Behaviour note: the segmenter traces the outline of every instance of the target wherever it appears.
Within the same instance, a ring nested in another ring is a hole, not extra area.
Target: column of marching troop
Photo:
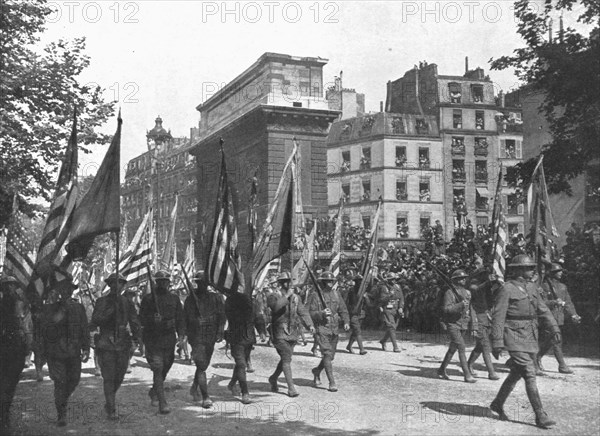
[[[36,318],[36,363],[46,361],[53,384],[58,426],[67,425],[67,402],[80,381],[81,368],[90,356],[90,331],[100,328],[94,339],[95,353],[102,376],[107,419],[119,420],[116,396],[128,370],[133,345],[144,343],[145,357],[153,373],[152,386],[148,393],[152,407],[157,407],[160,414],[168,414],[170,410],[165,394],[164,382],[174,361],[176,344],[185,349],[188,342],[191,347],[191,359],[196,367],[190,390],[191,399],[206,409],[212,406],[206,375],[216,343],[226,340],[235,364],[228,389],[245,404],[251,403],[246,373],[252,372],[250,354],[256,341],[255,325],[263,341],[266,335],[257,315],[262,312],[260,300],[241,293],[223,295],[210,288],[202,271],[194,276],[195,287],[182,304],[178,296],[170,292],[170,274],[159,270],[154,276],[154,290],[143,297],[138,313],[132,301],[122,294],[127,281],[122,275],[112,274],[105,279],[110,292],[97,300],[89,324],[84,306],[71,296],[77,287],[68,273],[63,274],[64,280],[53,283],[46,301]],[[552,348],[559,363],[559,372],[567,374],[573,373],[564,360],[560,327],[564,324],[565,314],[576,322],[580,321],[562,281],[562,267],[553,263],[541,286],[535,281],[536,263],[526,255],[518,255],[508,264],[509,280],[503,284],[483,268],[470,275],[460,269],[451,274],[452,285],[443,294],[439,314],[447,329],[450,345],[437,374],[440,379],[450,379],[445,370],[457,351],[466,383],[476,382],[473,364],[482,354],[490,380],[499,380],[490,356],[498,358],[504,349],[511,355],[506,365],[511,370],[489,408],[503,420],[508,418],[503,409],[506,399],[522,377],[539,427],[548,428],[555,424],[544,411],[536,383],[536,375],[543,375],[541,357]],[[277,277],[278,289],[268,294],[264,302],[270,313],[269,337],[280,358],[268,381],[272,392],[279,392],[279,378],[283,373],[289,397],[299,396],[292,375],[292,359],[294,348],[303,338],[303,328],[309,329],[321,353],[321,361],[312,371],[314,386],[319,386],[324,371],[330,393],[338,390],[333,369],[341,325],[345,331],[351,331],[346,350],[352,354],[355,341],[361,355],[365,354],[361,330],[365,302],[374,295],[385,327],[385,336],[380,341],[383,351],[389,339],[395,352],[400,352],[395,334],[404,305],[403,290],[395,283],[393,274],[375,276],[373,291],[360,300],[358,293],[362,277],[357,275],[348,294],[348,306],[335,286],[336,278],[331,272],[324,272],[317,278],[321,293],[312,287],[304,299],[298,294],[287,271]],[[33,341],[32,319],[25,295],[14,277],[4,275],[0,280],[2,320],[2,337],[0,359],[2,429],[9,429],[8,416],[17,381]],[[475,332],[476,346],[467,360],[464,338],[469,330]]]

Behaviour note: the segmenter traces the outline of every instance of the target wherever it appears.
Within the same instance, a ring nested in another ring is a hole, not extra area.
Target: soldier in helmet
[[[206,371],[209,365],[214,349],[215,343],[223,340],[225,320],[224,305],[220,296],[215,292],[210,292],[204,272],[200,271],[195,276],[196,290],[190,290],[190,294],[186,299],[184,305],[184,312],[187,336],[192,349],[191,357],[196,366],[196,370],[190,392],[195,403],[202,401],[202,407],[207,408],[212,407],[212,401],[208,394]]]
[[[98,355],[98,359],[103,380],[104,393],[106,402],[105,409],[110,420],[119,420],[116,410],[116,393],[122,383],[128,367],[132,342],[131,333],[136,340],[140,333],[140,323],[136,311],[127,298],[120,294],[128,281],[120,274],[112,273],[105,280],[110,290],[109,294],[97,300],[92,316],[92,323],[100,328],[100,332],[95,343],[95,351]]]
[[[498,291],[492,311],[492,339],[493,355],[498,359],[503,349],[507,349],[511,357],[507,362],[510,372],[490,406],[491,410],[499,414],[500,419],[504,420],[508,419],[503,409],[505,401],[521,378],[525,379],[526,392],[536,416],[536,425],[541,428],[549,428],[556,424],[544,411],[536,382],[536,370],[534,361],[538,350],[538,319],[542,320],[553,333],[556,342],[560,341],[560,330],[552,314],[545,304],[538,290],[538,286],[530,281],[534,273],[536,266],[535,260],[523,254],[514,257],[507,267],[513,276]]]
[[[178,296],[169,292],[170,282],[170,273],[161,270],[154,274],[155,289],[143,298],[140,310],[140,318],[143,329],[143,339],[146,349],[146,359],[153,373],[153,385],[149,392],[152,407],[158,405],[160,414],[166,414],[170,413],[164,389],[164,381],[174,361],[176,343],[183,341],[185,334],[185,323],[182,305]]]
[[[14,276],[5,274],[0,279],[0,318],[2,325],[0,331],[0,434],[6,434],[9,430],[10,424],[9,419],[11,406],[18,381],[25,364],[25,358],[31,348],[33,340],[33,327],[28,302],[20,288],[20,284]]]
[[[318,281],[322,290],[323,302],[317,292],[313,292],[309,301],[309,311],[314,324],[316,328],[316,334],[321,351],[322,357],[318,366],[312,369],[315,386],[321,385],[320,376],[321,372],[324,368],[329,381],[329,392],[336,392],[338,390],[334,379],[332,363],[334,359],[339,337],[338,331],[340,318],[343,320],[344,330],[347,331],[350,329],[349,323],[350,321],[348,312],[345,304],[338,292],[333,290],[333,285],[336,280],[334,276],[331,272],[323,272],[319,277]]]
[[[358,300],[359,295],[358,294],[363,278],[360,273],[353,277],[354,285],[349,291],[348,298],[348,309],[350,317],[350,325],[351,333],[348,344],[346,348],[349,353],[353,353],[352,348],[353,342],[356,341],[359,348],[359,354],[364,355],[368,353],[364,348],[362,338],[361,324],[366,315],[363,305],[365,304],[365,300],[369,298],[366,292],[360,303]]]
[[[378,284],[378,288],[377,292],[379,309],[382,315],[385,331],[384,337],[379,341],[384,352],[386,349],[386,343],[389,338],[393,347],[393,352],[400,352],[396,340],[396,330],[398,326],[400,316],[402,315],[404,306],[404,298],[402,290],[398,285],[392,282],[396,277],[394,273],[384,273]]]
[[[565,315],[571,319],[574,323],[580,323],[580,318],[575,309],[566,286],[561,280],[563,274],[563,270],[561,265],[557,263],[553,263],[542,285],[543,290],[542,295],[545,303],[550,310],[556,321],[561,331],[565,321]],[[559,372],[565,374],[572,374],[573,370],[566,364],[562,348],[562,342],[553,343],[553,335],[544,331],[540,338],[540,349],[537,359],[537,364],[540,371],[544,371],[541,361],[542,357],[552,348],[559,365]]]
[[[41,316],[42,346],[43,354],[48,364],[49,374],[54,383],[54,396],[57,413],[57,426],[65,426],[67,422],[67,406],[68,400],[80,381],[82,362],[87,362],[90,350],[90,341],[87,318],[84,306],[71,298],[73,291],[78,286],[73,284],[73,278],[67,271],[60,271],[61,280],[56,279],[57,274],[53,277],[52,290],[59,296],[54,303],[44,305]]]
[[[443,379],[449,380],[446,369],[455,352],[458,351],[460,363],[464,376],[464,381],[468,383],[475,383],[476,381],[471,374],[469,369],[466,355],[465,342],[464,337],[471,322],[476,326],[476,317],[471,305],[471,295],[468,289],[465,288],[468,275],[464,270],[458,269],[453,273],[451,278],[454,289],[447,289],[444,295],[443,307],[442,311],[450,340],[449,348],[438,371],[438,376]]]
[[[273,341],[275,347],[280,357],[280,360],[274,372],[269,378],[272,392],[278,392],[278,385],[277,380],[283,371],[288,387],[288,396],[295,397],[299,395],[294,385],[292,374],[291,365],[293,350],[299,339],[302,324],[314,334],[315,330],[310,315],[291,285],[292,280],[289,272],[284,272],[277,278],[282,288],[282,295],[272,294],[267,298],[267,304],[271,311],[272,317]]]

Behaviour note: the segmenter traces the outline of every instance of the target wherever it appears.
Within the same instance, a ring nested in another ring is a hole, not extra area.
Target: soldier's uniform
[[[468,359],[468,363],[471,374],[475,376],[473,365],[479,356],[483,354],[483,358],[488,372],[488,378],[491,380],[498,380],[499,378],[495,371],[491,357],[491,344],[490,340],[491,330],[492,284],[488,279],[488,274],[487,270],[483,269],[474,273],[471,278],[469,286],[472,296],[472,306],[476,315],[478,328],[476,339],[476,345]]]
[[[357,308],[358,298],[358,294],[362,280],[361,274],[354,277],[355,285],[349,290],[348,297],[348,308],[350,319],[350,327],[351,333],[347,347],[348,352],[353,353],[352,348],[353,342],[356,341],[358,345],[360,355],[364,355],[368,353],[364,348],[362,338],[362,333],[361,324],[366,315],[364,308],[368,296],[366,293]]]
[[[312,370],[314,378],[315,385],[320,384],[320,374],[324,368],[329,381],[329,390],[333,392],[337,392],[337,387],[334,380],[332,363],[335,356],[339,335],[339,322],[341,317],[344,323],[349,329],[349,315],[345,303],[337,291],[331,289],[328,285],[324,285],[328,288],[323,290],[323,297],[325,305],[321,302],[317,290],[313,292],[309,300],[309,312],[316,329],[316,337],[322,354],[322,358],[318,366]],[[323,272],[318,281],[334,283],[335,278],[331,272]],[[331,315],[326,315],[324,311],[327,307],[331,312]]]
[[[100,331],[95,338],[95,350],[97,354],[103,380],[104,393],[106,402],[105,409],[109,418],[114,420],[119,418],[116,412],[116,394],[122,383],[128,367],[133,334],[134,338],[139,338],[140,323],[135,309],[126,297],[118,295],[118,291],[112,290],[108,295],[97,299],[92,316],[92,323],[99,327]],[[124,285],[126,281],[124,277],[113,273],[104,280],[109,286],[111,282],[120,282]]]
[[[240,293],[233,293],[228,295],[225,304],[225,312],[228,322],[228,328],[225,334],[227,341],[230,346],[232,356],[235,361],[235,365],[232,377],[228,387],[233,393],[237,382],[239,383],[242,395],[242,403],[246,404],[250,403],[249,392],[246,377],[246,369],[252,347],[256,342],[254,327],[254,317],[252,299],[248,295]]]
[[[492,313],[492,344],[496,358],[502,349],[506,349],[511,356],[508,362],[510,372],[499,391],[490,408],[499,414],[502,419],[506,419],[503,409],[504,403],[516,384],[521,378],[525,379],[526,392],[536,416],[536,423],[539,427],[546,428],[555,424],[544,412],[536,383],[536,370],[534,361],[538,348],[538,319],[542,320],[552,332],[559,335],[560,331],[556,322],[550,311],[544,303],[537,285],[525,279],[522,274],[516,278],[509,281],[498,291]],[[528,255],[516,255],[507,267],[533,269],[537,265]]]
[[[289,297],[284,295],[272,294],[267,298],[267,304],[271,311],[272,319],[273,343],[280,357],[280,360],[274,372],[269,378],[272,392],[278,392],[277,380],[283,371],[288,387],[288,396],[293,397],[298,396],[293,380],[291,366],[293,351],[301,335],[302,324],[307,328],[313,329],[313,324],[308,311],[302,303],[299,295],[292,292]],[[282,282],[286,281],[291,285],[291,276],[286,272],[279,277],[278,281]]]
[[[62,300],[51,304],[47,304],[42,307],[41,320],[42,342],[42,353],[47,360],[50,378],[54,381],[54,395],[58,424],[60,426],[66,425],[68,399],[79,384],[81,374],[82,356],[87,360],[90,349],[90,340],[87,317],[84,306],[69,296],[75,287],[70,276],[66,276],[66,280],[54,286],[62,288]]]
[[[224,305],[221,296],[215,292],[210,292],[207,288],[204,273],[200,272],[195,275],[195,280],[198,287],[194,295],[190,294],[186,299],[184,305],[184,314],[188,341],[191,346],[192,352],[191,357],[197,367],[190,392],[195,402],[202,401],[202,406],[207,408],[213,405],[207,391],[207,384],[206,371],[210,363],[216,341],[222,340],[225,321]]]
[[[457,270],[452,274],[452,279],[457,296],[452,289],[447,289],[444,295],[443,312],[444,320],[450,340],[449,348],[438,371],[438,376],[444,379],[448,379],[446,372],[446,368],[456,351],[459,353],[459,359],[464,376],[465,382],[472,383],[476,381],[472,376],[469,369],[466,354],[464,337],[471,322],[474,330],[478,321],[471,305],[471,294],[464,286],[468,275],[462,270]]]
[[[565,314],[576,323],[579,319],[565,284],[553,277],[546,277],[542,285],[543,290],[542,296],[547,307],[549,308],[561,331],[565,321]],[[566,363],[564,357],[562,346],[562,342],[553,343],[553,337],[552,333],[542,329],[540,336],[540,350],[538,356],[538,366],[542,371],[541,358],[552,348],[559,365],[559,373],[569,374],[573,373]],[[558,264],[553,264],[549,274],[562,271],[562,267]]]
[[[385,330],[384,336],[380,341],[383,350],[385,351],[385,345],[388,339],[391,341],[394,352],[400,352],[396,339],[396,331],[399,322],[400,314],[404,307],[404,298],[402,290],[397,284],[386,283],[383,280],[378,283],[378,304],[381,312]],[[392,273],[386,278],[395,279],[395,275]]]
[[[169,292],[170,274],[164,271],[158,271],[153,278],[158,282],[155,291],[145,295],[141,303],[140,318],[143,330],[143,341],[145,345],[146,359],[153,373],[153,385],[149,392],[152,406],[158,403],[160,413],[165,414],[170,413],[164,390],[164,381],[174,361],[177,338],[182,338],[185,334],[185,324],[182,305],[178,296]]]
[[[10,423],[10,410],[18,381],[25,364],[25,359],[31,348],[33,340],[33,328],[29,304],[25,298],[21,298],[22,294],[18,293],[19,282],[14,277],[4,274],[0,279],[0,415],[0,434],[4,434],[9,431]]]

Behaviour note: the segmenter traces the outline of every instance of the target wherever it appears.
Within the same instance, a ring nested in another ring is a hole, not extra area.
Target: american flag
[[[222,157],[214,224],[210,241],[210,249],[206,266],[206,274],[209,284],[218,290],[227,293],[244,292],[245,285],[244,278],[241,268],[241,259],[238,250],[238,239],[231,194],[229,188],[226,170],[225,155],[221,148]]]
[[[369,246],[366,251],[361,270],[362,280],[359,288],[357,302],[354,308],[349,309],[356,313],[357,313],[360,307],[363,298],[365,294],[372,275],[373,268],[377,260],[376,252],[377,253],[378,234],[380,211],[381,213],[382,199],[380,198],[371,229],[371,238]]]
[[[9,222],[6,244],[6,252],[4,262],[4,271],[9,274],[13,275],[19,282],[24,289],[27,287],[30,281],[34,265],[32,260],[29,255],[34,246],[33,242],[28,235],[29,232],[24,228],[22,214],[18,209],[16,195],[13,204],[13,211],[10,223]]]
[[[170,216],[170,220],[171,226],[169,232],[167,236],[167,240],[165,246],[163,255],[161,261],[163,267],[172,272],[177,261],[176,256],[177,247],[176,249],[176,227],[178,207],[178,193],[175,196],[175,201]]]
[[[185,258],[182,267],[190,278],[193,276],[195,269],[195,260],[194,241],[193,236],[190,231],[190,240],[189,244],[187,248]]]
[[[343,196],[340,200],[340,204],[337,216],[337,220],[336,225],[334,232],[333,247],[332,245],[330,270],[336,278],[339,274],[340,270],[341,256],[341,241],[343,222],[342,223],[343,203]],[[335,282],[334,288],[337,288],[339,282]]]
[[[250,238],[250,247],[252,251],[254,249],[256,232],[257,228],[257,213],[256,208],[257,204],[258,184],[258,179],[257,174],[258,170],[256,170],[252,180],[250,195],[248,205],[248,217],[247,221]]]
[[[503,208],[501,198],[502,168],[501,164],[499,171],[498,180],[494,202],[492,217],[493,234],[492,257],[492,268],[499,281],[503,282],[505,275],[506,242],[507,238],[507,228],[505,214]]]

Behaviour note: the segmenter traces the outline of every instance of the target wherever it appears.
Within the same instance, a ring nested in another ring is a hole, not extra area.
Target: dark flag
[[[120,231],[120,148],[122,119],[119,112],[117,129],[110,146],[89,190],[81,201],[76,207],[73,217],[67,250],[71,259],[76,260],[85,258],[96,236],[101,234]]]
[[[206,275],[209,284],[219,291],[227,293],[244,292],[245,283],[241,267],[241,259],[237,247],[238,243],[237,228],[235,223],[233,203],[228,183],[226,168],[225,157],[221,141],[221,153],[222,157],[214,224],[210,241],[210,249],[206,266]]]
[[[380,214],[382,202],[381,198],[380,198],[371,229],[371,238],[369,246],[367,249],[360,273],[363,278],[360,285],[357,298],[357,302],[354,308],[349,309],[356,313],[359,309],[363,298],[372,275],[372,270],[377,260],[376,252],[377,254],[378,230],[378,222]]]
[[[252,278],[253,288],[256,288],[260,274],[270,261],[284,254],[292,248],[294,231],[293,222],[296,207],[295,196],[295,161],[297,149],[296,143],[294,140],[294,148],[283,170],[282,175],[262,231],[254,249],[252,263]]]

